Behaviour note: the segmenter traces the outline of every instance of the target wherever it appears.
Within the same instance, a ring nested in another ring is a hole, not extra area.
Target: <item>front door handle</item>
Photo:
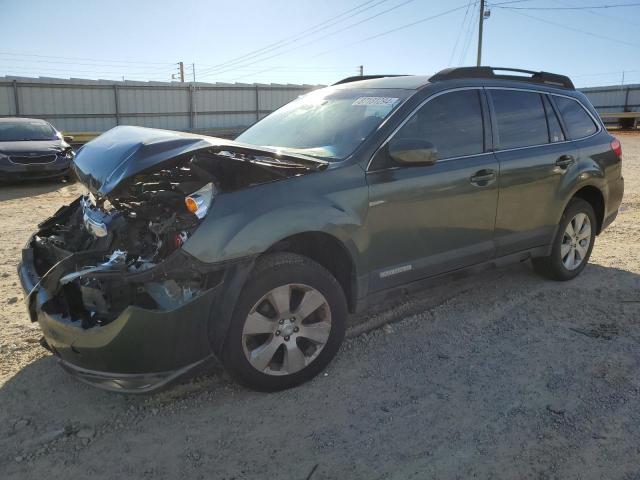
[[[487,186],[494,182],[496,178],[496,171],[489,169],[484,169],[476,172],[470,177],[470,181],[473,185],[481,187]]]
[[[555,163],[555,165],[561,168],[562,169],[566,169],[576,161],[572,155],[563,155],[559,157]]]

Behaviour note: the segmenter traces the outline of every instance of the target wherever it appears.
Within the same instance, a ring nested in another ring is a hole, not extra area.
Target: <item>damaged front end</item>
[[[31,319],[40,323],[48,347],[62,359],[64,365],[85,380],[105,388],[132,391],[145,391],[156,387],[212,355],[210,317],[218,315],[228,315],[233,307],[215,305],[232,286],[236,291],[241,282],[228,277],[244,270],[225,265],[200,262],[182,249],[215,205],[216,196],[226,192],[323,169],[322,162],[301,158],[287,158],[265,149],[254,148],[219,139],[132,127],[118,127],[88,144],[79,152],[74,166],[77,175],[90,191],[41,224],[26,246],[19,271]]]
[[[47,290],[53,298],[41,307],[45,312],[75,319],[85,329],[109,324],[129,305],[150,309],[174,310],[216,282],[205,265],[199,266],[185,260],[186,255],[180,249],[202,221],[195,212],[190,212],[185,204],[185,198],[193,198],[179,187],[191,183],[189,178],[182,182],[169,182],[155,181],[160,172],[150,175],[134,187],[139,191],[136,197],[122,196],[110,201],[90,195],[83,196],[42,224],[28,246],[32,250],[35,270],[41,279],[38,287]],[[211,202],[214,190],[209,187],[207,204]]]

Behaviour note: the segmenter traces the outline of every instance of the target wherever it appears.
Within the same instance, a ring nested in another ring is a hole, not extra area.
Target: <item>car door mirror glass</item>
[[[69,143],[73,142],[74,138],[74,137],[69,135],[65,135],[64,134],[63,139],[65,142]]]
[[[395,161],[401,164],[416,165],[431,165],[435,163],[437,159],[437,149],[432,143],[425,140],[417,139],[392,139],[388,145],[388,151],[391,158]]]

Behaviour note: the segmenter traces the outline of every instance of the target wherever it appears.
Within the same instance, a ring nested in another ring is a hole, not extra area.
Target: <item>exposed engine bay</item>
[[[190,265],[181,248],[191,237],[215,202],[216,196],[234,190],[314,171],[309,165],[211,147],[163,161],[156,166],[129,177],[106,195],[92,187],[90,175],[78,175],[92,193],[82,196],[41,224],[39,230],[30,242],[35,268],[42,280],[36,288],[45,288],[53,297],[42,307],[46,312],[81,322],[84,329],[104,325],[114,320],[129,305],[152,309],[170,310],[178,307],[217,283],[221,276],[199,265]]]

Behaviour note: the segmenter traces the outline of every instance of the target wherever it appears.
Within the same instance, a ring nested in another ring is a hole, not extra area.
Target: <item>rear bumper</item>
[[[607,227],[616,219],[620,205],[621,205],[624,191],[624,181],[623,176],[613,182],[609,182],[608,189],[608,200],[606,204],[606,211],[600,231],[604,230]]]

